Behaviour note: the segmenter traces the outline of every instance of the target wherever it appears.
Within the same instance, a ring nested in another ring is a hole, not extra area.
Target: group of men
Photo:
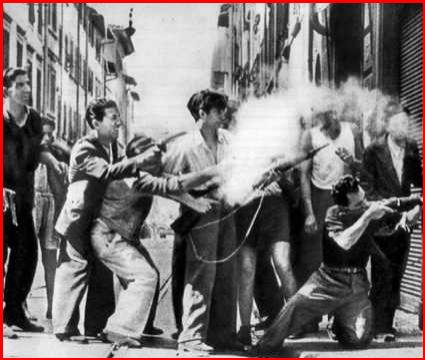
[[[422,187],[422,165],[417,145],[408,138],[409,113],[399,103],[391,102],[386,111],[387,135],[364,150],[363,161],[356,131],[350,123],[341,121],[332,110],[316,115],[317,123],[302,135],[300,153],[327,146],[300,166],[300,202],[294,195],[297,183],[285,175],[278,177],[237,211],[226,204],[221,189],[222,175],[229,163],[232,134],[227,129],[230,110],[227,96],[210,90],[196,92],[188,101],[188,108],[197,125],[196,129],[175,140],[166,148],[145,135],[137,135],[125,148],[117,142],[121,123],[118,105],[110,99],[96,99],[89,104],[85,118],[92,132],[76,142],[68,159],[53,141],[54,122],[44,121],[29,105],[31,91],[27,74],[24,69],[9,69],[4,72],[4,264],[8,263],[4,294],[4,335],[13,337],[12,325],[27,331],[44,331],[30,319],[25,305],[37,264],[37,235],[40,240],[48,300],[47,317],[52,319],[54,335],[63,342],[79,337],[79,307],[86,292],[85,335],[96,336],[105,341],[140,348],[143,334],[161,334],[154,321],[159,294],[159,272],[139,237],[140,229],[149,213],[154,195],[175,199],[181,204],[180,218],[173,224],[175,238],[172,259],[172,286],[179,352],[202,355],[222,350],[242,350],[251,344],[251,316],[254,297],[261,314],[268,317],[264,324],[266,331],[256,349],[269,352],[280,348],[284,339],[314,329],[324,314],[334,315],[334,333],[343,346],[367,346],[374,334],[383,333],[394,336],[393,319],[399,300],[400,284],[409,245],[409,233],[421,214],[420,199],[411,197],[400,206],[400,198],[410,196],[411,186]],[[365,268],[370,256],[372,260],[372,287],[370,291]],[[295,207],[303,211],[305,222],[297,227],[295,213]],[[242,323],[237,333],[237,308]],[[36,194],[34,207],[34,178]]]

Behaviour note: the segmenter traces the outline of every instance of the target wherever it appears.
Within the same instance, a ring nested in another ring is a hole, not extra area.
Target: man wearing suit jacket
[[[117,162],[119,158],[117,140],[121,123],[118,107],[114,101],[106,99],[95,99],[88,107],[86,114],[86,120],[93,132],[77,141],[71,153],[69,172],[69,186],[66,201],[57,221],[56,230],[62,237],[61,241],[53,302],[53,330],[58,339],[66,340],[75,335],[79,335],[78,326],[79,315],[78,311],[81,300],[86,290],[92,261],[89,235],[93,220],[99,210],[106,188],[110,181],[136,176],[139,170],[150,172],[158,167],[161,159],[159,149],[152,147],[148,151],[133,158]]]
[[[408,111],[395,102],[389,102],[385,115],[387,135],[369,146],[364,153],[362,178],[369,199],[375,199],[406,196],[410,195],[411,186],[422,187],[422,168],[420,156],[416,142],[408,138],[409,120]],[[391,236],[375,238],[376,246],[375,253],[372,257],[372,285],[370,296],[375,314],[375,335],[384,334],[387,341],[395,341],[395,331],[393,327],[393,321],[396,309],[400,301],[400,286],[409,248],[410,234],[410,227],[415,225],[420,215],[420,206],[404,214],[403,219],[404,226]]]

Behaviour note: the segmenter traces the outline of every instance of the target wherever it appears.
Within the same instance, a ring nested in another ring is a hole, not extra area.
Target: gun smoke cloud
[[[370,90],[361,86],[357,79],[351,78],[337,89],[324,86],[307,85],[276,93],[261,99],[251,98],[241,105],[236,115],[236,122],[232,131],[234,136],[228,161],[232,165],[226,168],[222,190],[228,205],[242,204],[252,190],[253,186],[276,157],[289,160],[299,154],[301,150],[299,145],[302,131],[317,124],[319,114],[329,111],[334,111],[340,121],[346,121],[356,124],[359,129],[364,129],[374,136],[382,130],[384,108],[391,98],[383,94],[378,90]]]

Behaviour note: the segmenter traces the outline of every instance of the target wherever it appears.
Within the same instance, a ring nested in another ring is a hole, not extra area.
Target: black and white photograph
[[[3,3],[3,358],[423,358],[422,276],[423,94],[423,3],[100,3]]]

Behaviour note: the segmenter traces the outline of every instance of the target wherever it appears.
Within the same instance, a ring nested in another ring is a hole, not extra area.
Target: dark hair
[[[105,109],[110,108],[116,108],[118,109],[117,103],[114,101],[109,99],[103,98],[97,98],[92,101],[88,106],[86,112],[85,119],[90,127],[91,128],[93,129],[93,120],[95,119],[99,121],[102,121],[104,116],[105,110]]]
[[[208,114],[211,110],[211,109],[215,108],[219,110],[223,110],[227,108],[228,98],[229,97],[225,95],[220,93],[209,90],[203,90],[201,95],[202,99],[199,109],[201,109],[207,113]]]
[[[51,126],[53,130],[55,129],[56,125],[54,121],[46,117],[42,117],[42,126]]]
[[[13,84],[18,76],[23,75],[28,75],[27,71],[23,68],[8,68],[3,71],[3,86],[7,89],[9,89]]]
[[[340,178],[337,183],[333,186],[331,194],[334,200],[335,204],[342,206],[348,206],[349,202],[347,194],[352,193],[356,193],[359,189],[359,180],[351,175],[345,175]]]
[[[133,137],[133,138],[128,144],[126,147],[126,156],[129,158],[133,157],[142,153],[155,144],[155,141],[150,137],[144,134],[138,134]]]
[[[194,93],[190,98],[187,104],[188,109],[195,121],[196,123],[200,118],[199,111],[201,103],[202,103],[202,97],[203,91],[199,91],[199,92]]]
[[[399,102],[395,100],[390,100],[386,105],[384,111],[384,120],[387,125],[389,120],[389,119],[398,114],[403,112],[410,116],[410,112],[409,109]]]

